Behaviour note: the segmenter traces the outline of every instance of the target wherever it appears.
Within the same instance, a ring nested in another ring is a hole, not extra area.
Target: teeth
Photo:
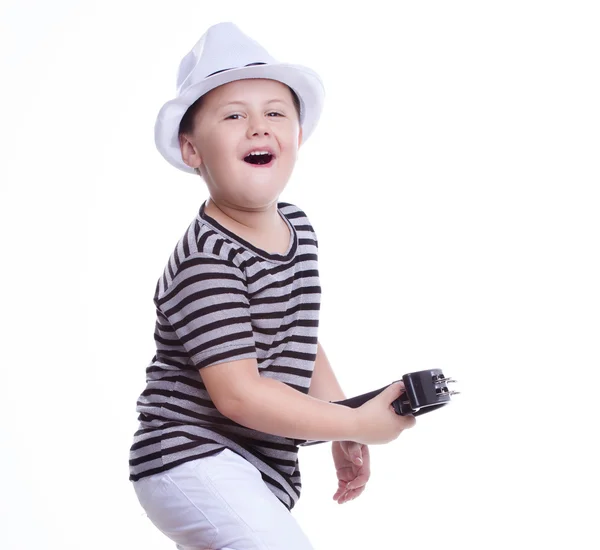
[[[260,155],[271,154],[267,151],[254,151],[250,153],[248,154],[250,155]]]

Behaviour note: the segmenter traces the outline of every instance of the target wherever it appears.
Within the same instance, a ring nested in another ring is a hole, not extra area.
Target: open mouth
[[[266,165],[270,163],[274,159],[273,155],[267,152],[262,152],[253,152],[246,156],[243,160],[248,163],[254,165]]]

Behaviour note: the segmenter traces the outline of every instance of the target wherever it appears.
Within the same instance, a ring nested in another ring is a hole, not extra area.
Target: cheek
[[[231,156],[235,154],[235,149],[228,140],[215,133],[212,137],[208,137],[204,142],[204,160],[208,165],[216,167],[231,163]]]
[[[286,133],[280,143],[283,152],[290,157],[294,158],[297,156],[298,148],[298,130],[290,129],[290,131]]]

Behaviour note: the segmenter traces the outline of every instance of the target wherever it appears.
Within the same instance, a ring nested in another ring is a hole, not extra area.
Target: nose
[[[258,136],[269,135],[268,125],[266,121],[262,115],[256,115],[250,117],[247,132],[249,137],[254,136]]]

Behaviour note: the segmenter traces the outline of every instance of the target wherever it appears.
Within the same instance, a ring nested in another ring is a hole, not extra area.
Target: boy
[[[301,480],[298,461],[298,445],[307,439],[330,441],[339,485],[334,497],[340,503],[360,495],[369,476],[368,445],[389,442],[414,423],[414,418],[397,416],[389,404],[401,394],[402,386],[396,383],[357,410],[329,402],[345,398],[317,337],[320,292],[317,257],[317,237],[305,213],[296,206],[277,201],[292,172],[299,147],[313,131],[322,108],[323,88],[317,75],[307,68],[279,63],[230,22],[212,26],[180,63],[177,98],[162,106],[154,129],[157,147],[166,160],[179,169],[202,176],[210,194],[174,249],[155,291],[157,352],[147,369],[147,384],[137,403],[140,425],[131,448],[130,470],[136,493],[151,521],[181,549],[236,549],[307,550],[312,547],[290,512],[300,496]]]

